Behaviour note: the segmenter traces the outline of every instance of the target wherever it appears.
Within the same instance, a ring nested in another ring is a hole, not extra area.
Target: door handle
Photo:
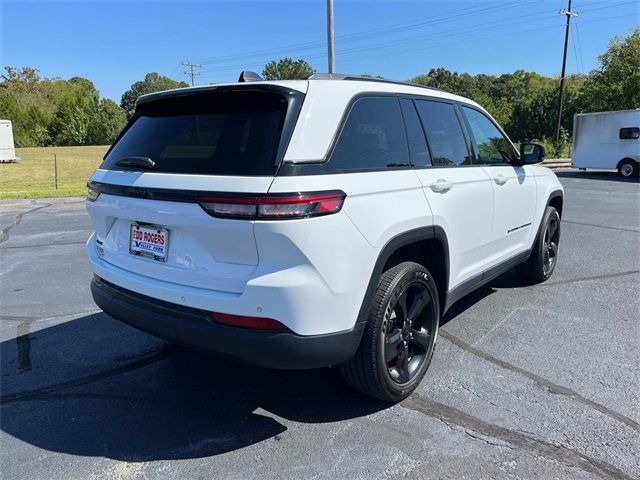
[[[499,174],[494,177],[494,179],[495,183],[499,185],[504,185],[508,180],[509,179],[501,174]]]
[[[431,184],[430,183],[430,188],[435,192],[444,193],[448,191],[453,187],[453,183],[444,179],[438,179],[437,181]]]

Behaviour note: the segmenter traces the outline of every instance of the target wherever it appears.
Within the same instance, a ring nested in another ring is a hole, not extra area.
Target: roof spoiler
[[[261,76],[254,72],[250,71],[242,71],[238,79],[238,82],[247,82],[258,81],[262,81],[264,80]]]

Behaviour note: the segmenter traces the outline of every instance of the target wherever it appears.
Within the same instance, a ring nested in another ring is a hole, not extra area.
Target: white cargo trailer
[[[12,125],[11,120],[0,120],[0,163],[9,162],[14,162],[18,159],[15,152]]]
[[[584,169],[617,169],[620,174],[626,177],[637,176],[639,171],[640,153],[640,109],[635,110],[583,113],[574,115],[573,132],[572,167]]]

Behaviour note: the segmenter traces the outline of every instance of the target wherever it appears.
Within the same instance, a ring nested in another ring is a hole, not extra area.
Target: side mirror
[[[543,145],[535,143],[529,142],[524,142],[520,144],[520,163],[524,165],[527,164],[535,164],[540,163],[544,160],[545,156],[545,149]]]

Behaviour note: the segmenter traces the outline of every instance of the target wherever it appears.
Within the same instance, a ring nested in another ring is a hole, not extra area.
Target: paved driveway
[[[84,255],[84,244],[91,227],[80,199],[0,201],[0,321],[1,389],[0,469],[4,479],[143,478],[456,478],[640,478],[640,192],[638,184],[620,181],[613,174],[559,173],[567,191],[559,264],[553,278],[543,286],[525,286],[510,272],[460,302],[447,314],[431,368],[415,395],[392,408],[351,392],[332,370],[286,372],[255,369],[220,362],[163,342],[113,320],[96,310],[87,287],[91,274]]]

